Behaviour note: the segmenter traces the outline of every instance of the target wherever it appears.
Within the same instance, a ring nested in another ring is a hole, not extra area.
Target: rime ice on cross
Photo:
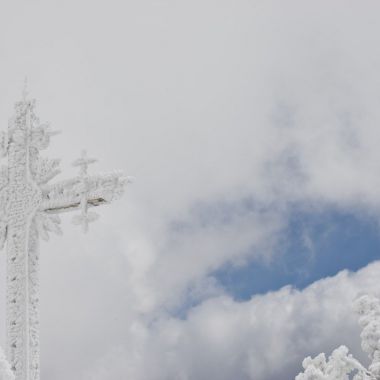
[[[15,115],[9,123],[8,133],[0,133],[0,156],[8,159],[7,166],[0,167],[0,250],[7,242],[7,357],[15,374],[16,380],[40,380],[39,347],[39,316],[38,307],[39,301],[38,280],[39,256],[38,250],[39,236],[47,241],[49,232],[60,233],[60,222],[59,213],[72,210],[79,210],[80,214],[74,217],[74,223],[83,225],[85,231],[88,227],[88,223],[96,219],[97,214],[87,211],[89,207],[108,203],[122,195],[126,182],[121,173],[115,172],[90,176],[87,172],[88,165],[96,160],[87,158],[85,153],[73,164],[80,167],[80,173],[78,177],[53,184],[48,183],[59,171],[59,161],[40,157],[39,151],[47,147],[53,134],[47,124],[41,124],[34,112],[35,100],[28,100],[25,90],[22,101],[15,104]]]

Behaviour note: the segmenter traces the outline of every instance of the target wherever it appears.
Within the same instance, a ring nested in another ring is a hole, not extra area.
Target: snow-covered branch
[[[372,362],[368,370],[373,374],[375,379],[380,379],[380,300],[374,296],[365,295],[356,300],[354,304],[354,309],[359,315],[359,323],[362,328],[362,332],[360,336],[362,341],[362,350],[367,353]]]
[[[347,347],[341,346],[334,351],[327,360],[324,352],[313,358],[309,357],[305,358],[302,364],[305,371],[296,376],[296,380],[349,380],[354,373],[353,380],[380,380],[380,300],[372,296],[366,295],[361,297],[354,302],[354,309],[359,315],[359,323],[363,330],[360,336],[362,341],[362,348],[369,356],[372,362],[368,370],[357,360],[350,354]]]
[[[349,352],[348,348],[344,346],[341,346],[334,350],[330,357],[326,361],[326,357],[323,352],[314,358],[309,357],[305,358],[302,364],[305,372],[299,374],[296,378],[296,380],[349,380],[349,375],[356,371],[357,373],[353,380],[368,380],[373,379],[367,371]]]

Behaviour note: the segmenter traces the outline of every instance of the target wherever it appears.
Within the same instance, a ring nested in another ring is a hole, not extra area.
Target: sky
[[[72,215],[62,216],[63,236],[52,236],[49,242],[41,242],[41,356],[42,378],[84,380],[277,380],[292,379],[301,369],[302,358],[346,344],[354,355],[367,362],[360,348],[359,327],[351,303],[361,293],[380,295],[380,192],[380,86],[379,1],[328,0],[314,1],[296,0],[193,0],[89,1],[5,0],[0,5],[0,123],[6,128],[27,76],[30,96],[37,98],[37,115],[61,132],[42,155],[62,159],[60,180],[77,174],[71,164],[84,148],[100,161],[89,169],[93,172],[118,169],[135,178],[122,200],[98,210],[101,217],[85,236],[71,221]],[[0,287],[0,345],[4,346],[4,287]],[[0,281],[5,284],[5,252],[1,252]]]

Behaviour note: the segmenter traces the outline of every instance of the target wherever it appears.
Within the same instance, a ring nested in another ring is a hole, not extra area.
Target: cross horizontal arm
[[[40,206],[40,210],[50,213],[60,213],[70,211],[79,208],[85,194],[89,206],[97,206],[108,203],[118,198],[122,195],[127,179],[119,172],[113,172],[111,173],[101,174],[92,176],[78,177],[60,182],[52,185],[47,185],[42,188],[43,200]]]
[[[45,209],[44,211],[50,214],[57,214],[72,211],[80,208],[81,206],[81,202],[74,202],[76,203],[72,203],[54,207]],[[99,206],[101,205],[111,203],[102,198],[95,198],[93,199],[88,199],[87,202],[88,206],[93,207]]]

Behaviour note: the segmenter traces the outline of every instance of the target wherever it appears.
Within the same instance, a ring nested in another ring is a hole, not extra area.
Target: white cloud
[[[332,278],[321,280],[301,291],[286,287],[278,291],[254,297],[249,301],[239,303],[224,295],[209,299],[191,310],[186,319],[179,319],[163,315],[152,323],[137,321],[126,328],[126,341],[118,347],[111,350],[98,364],[96,368],[79,378],[97,380],[108,378],[132,378],[138,380],[153,379],[157,380],[176,379],[186,380],[195,379],[199,380],[216,379],[226,380],[235,379],[239,380],[252,379],[259,380],[290,379],[298,373],[303,358],[306,354],[314,355],[322,351],[329,352],[340,344],[346,344],[357,355],[366,361],[360,348],[359,328],[356,315],[352,309],[352,302],[360,294],[364,292],[379,294],[378,282],[380,263],[376,262],[356,273],[342,272]]]
[[[125,367],[132,378],[150,380],[168,373],[181,379],[194,367],[199,380],[211,370],[198,347],[209,344],[215,352],[208,360],[225,364],[221,376],[243,377],[253,369],[278,379],[276,371],[293,371],[294,362],[309,352],[309,345],[319,350],[330,342],[328,333],[312,335],[305,345],[299,337],[288,368],[285,359],[271,362],[265,355],[280,357],[297,328],[291,323],[294,300],[307,296],[283,290],[281,296],[271,295],[241,304],[229,300],[207,274],[224,264],[241,265],[249,257],[270,257],[286,222],[290,204],[318,209],[322,207],[342,207],[352,211],[379,214],[379,170],[380,92],[378,68],[380,55],[378,14],[380,6],[377,1],[358,2],[343,0],[308,2],[300,0],[281,1],[209,0],[187,2],[145,0],[137,2],[117,1],[19,1],[0,5],[0,121],[4,126],[25,74],[29,75],[32,95],[39,97],[39,114],[65,133],[56,138],[47,154],[63,158],[66,175],[74,173],[69,164],[85,146],[91,154],[100,157],[100,169],[120,167],[138,179],[122,201],[102,211],[102,219],[85,238],[64,222],[65,236],[42,246],[42,312],[43,376],[57,379],[66,378],[68,366],[78,375],[111,349],[126,354]],[[233,342],[232,346],[247,357],[230,358],[228,348],[202,332],[211,309],[220,310],[226,329],[232,331],[236,318],[245,328],[240,338],[251,337],[250,346]],[[266,317],[279,325],[268,352],[264,342],[271,333],[270,327],[249,324],[256,302],[268,302]],[[323,314],[321,329],[333,330],[338,341],[349,328],[336,329],[336,320],[316,301],[315,315]],[[165,357],[160,370],[159,344],[177,347],[170,326],[189,341]],[[192,301],[201,303],[184,322],[173,319],[172,313]],[[299,324],[313,317],[299,315]],[[199,355],[197,363],[192,363],[190,353]],[[169,335],[159,338],[159,326]],[[153,372],[142,372],[140,363]],[[288,309],[283,319],[276,317]],[[107,372],[112,364],[105,363]]]

